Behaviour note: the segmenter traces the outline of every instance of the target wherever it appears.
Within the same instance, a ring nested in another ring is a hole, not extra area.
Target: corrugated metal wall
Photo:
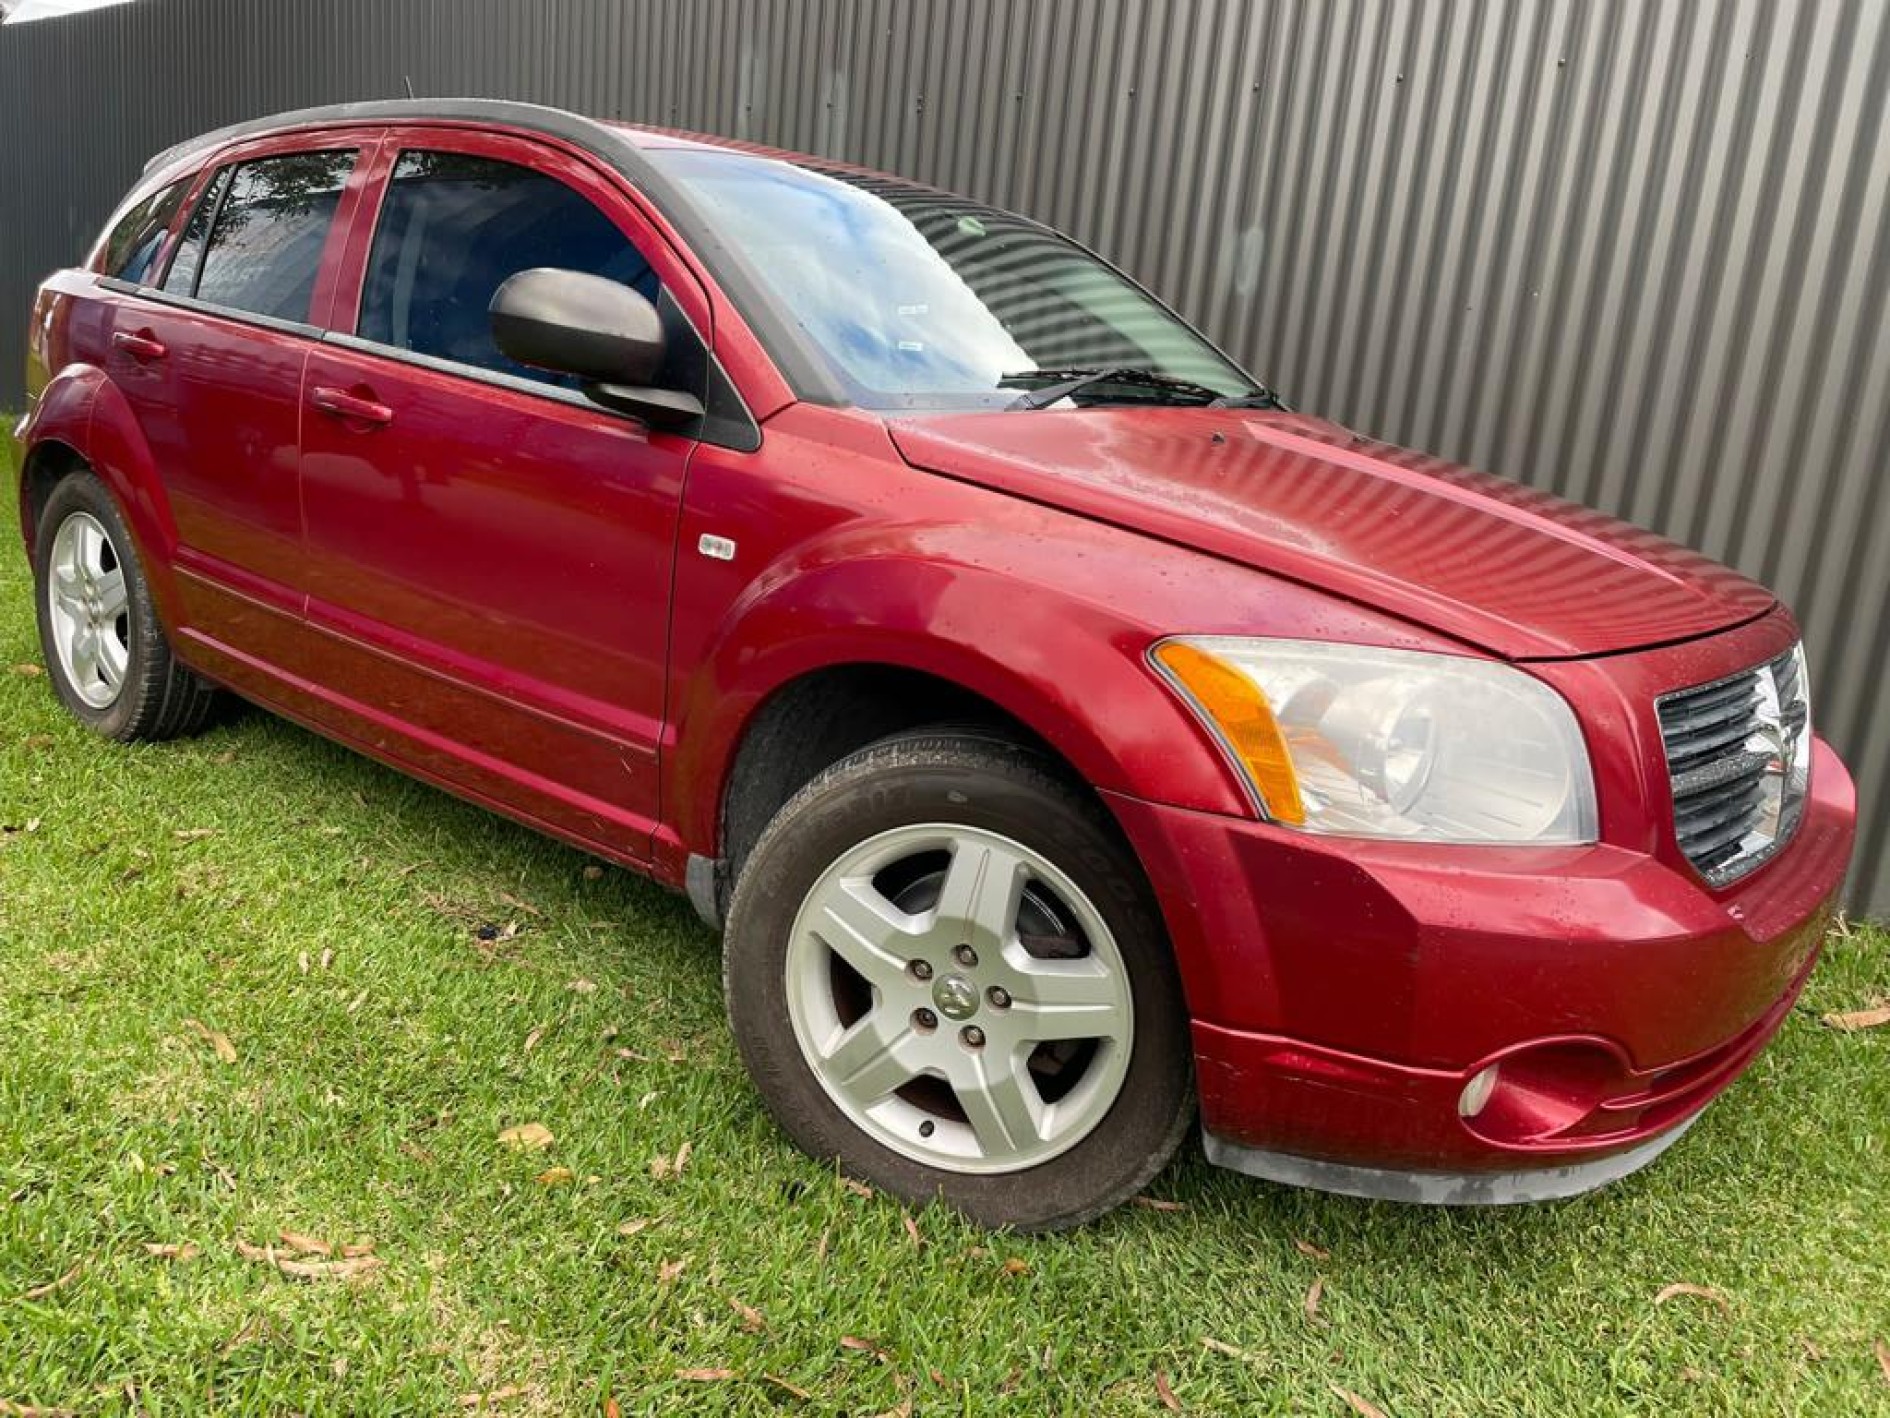
[[[1890,7],[1878,0],[1543,0],[1201,0],[641,0],[142,0],[93,15],[0,31],[0,330],[18,330],[32,282],[79,252],[148,152],[228,120],[321,101],[418,93],[510,96],[777,143],[892,169],[1030,213],[1067,229],[1142,276],[1303,408],[1570,495],[1660,529],[1770,582],[1795,606],[1809,633],[1821,724],[1853,765],[1867,813],[1855,900],[1890,913],[1890,716],[1879,712],[1890,610],[1890,498],[1881,468],[1890,431]],[[18,398],[16,360],[0,363],[0,403]]]

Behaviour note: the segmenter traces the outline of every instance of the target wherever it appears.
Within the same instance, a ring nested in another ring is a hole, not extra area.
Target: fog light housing
[[[1461,1118],[1470,1119],[1481,1113],[1494,1093],[1500,1077],[1500,1064],[1491,1064],[1472,1077],[1463,1089],[1458,1101],[1458,1111]]]

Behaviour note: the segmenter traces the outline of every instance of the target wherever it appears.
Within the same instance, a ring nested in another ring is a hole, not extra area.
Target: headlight
[[[1453,656],[1302,641],[1190,636],[1163,641],[1152,650],[1153,662],[1225,747],[1269,819],[1320,833],[1464,843],[1582,843],[1596,840],[1597,821],[1592,774],[1578,725],[1567,703],[1547,685],[1508,665]]]

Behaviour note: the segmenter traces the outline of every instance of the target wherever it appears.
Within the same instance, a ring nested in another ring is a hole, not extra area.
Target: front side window
[[[1175,315],[1101,261],[1054,232],[1003,212],[904,182],[739,153],[698,149],[652,149],[648,155],[698,205],[746,266],[760,298],[773,306],[778,322],[796,327],[811,339],[856,403],[868,407],[1001,407],[1057,370],[1130,369],[1193,386],[1193,400],[1253,395],[1258,386]],[[1146,388],[1116,390],[1112,399],[1171,397]]]
[[[162,188],[124,214],[106,237],[97,268],[101,274],[140,285],[145,283],[163,247],[164,240],[189,188],[190,180],[186,178]]]
[[[570,386],[574,381],[517,364],[500,353],[493,340],[488,311],[494,293],[512,274],[538,267],[555,267],[601,276],[631,286],[654,302],[659,296],[658,279],[641,253],[595,205],[560,181],[517,164],[452,152],[408,151],[399,158],[385,196],[365,280],[357,334],[374,343],[543,382]]]
[[[185,292],[214,305],[290,321],[307,322],[321,259],[343,187],[356,159],[353,150],[332,150],[268,157],[236,166],[216,211],[195,274],[195,290]],[[165,289],[177,289],[178,265],[196,257],[187,234]],[[211,202],[212,191],[192,219],[192,228]]]

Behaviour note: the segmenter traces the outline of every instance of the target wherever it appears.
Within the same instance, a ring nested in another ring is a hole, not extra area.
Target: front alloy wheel
[[[910,734],[870,746],[829,769],[781,809],[743,869],[730,915],[725,967],[729,1008],[738,1044],[772,1112],[802,1148],[915,1203],[941,1198],[985,1224],[1039,1230],[1080,1223],[1134,1194],[1166,1163],[1193,1113],[1187,1034],[1172,960],[1138,866],[1094,801],[1028,750],[973,733]]]

